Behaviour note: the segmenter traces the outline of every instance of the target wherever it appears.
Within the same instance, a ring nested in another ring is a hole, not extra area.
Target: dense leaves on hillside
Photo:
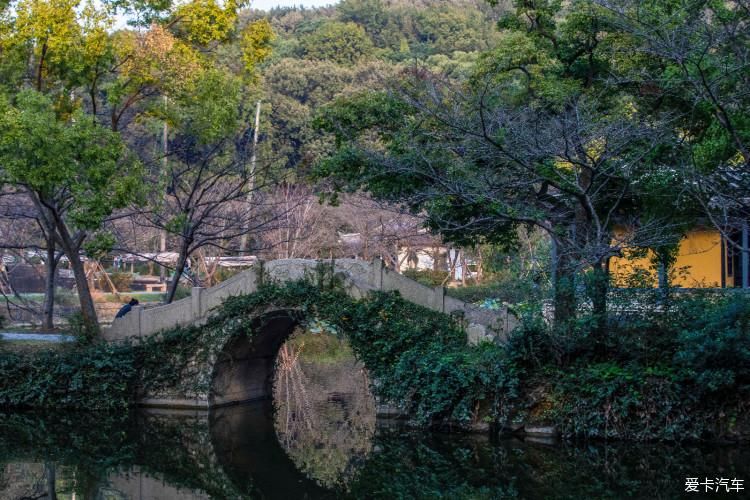
[[[271,154],[280,164],[296,167],[302,171],[330,149],[330,140],[311,127],[311,120],[319,108],[337,97],[384,86],[386,81],[420,61],[437,70],[455,74],[466,73],[482,51],[492,48],[499,37],[495,24],[501,10],[480,1],[445,2],[440,0],[417,2],[372,0],[346,0],[331,8],[309,10],[293,8],[272,9],[267,15],[277,35],[269,61],[262,68],[261,86],[264,103],[264,118],[261,125],[265,148],[272,150]],[[249,20],[266,14],[250,11]]]

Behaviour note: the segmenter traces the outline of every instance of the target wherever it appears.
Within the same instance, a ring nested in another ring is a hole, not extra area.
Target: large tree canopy
[[[501,37],[496,48],[482,55],[469,80],[453,80],[420,66],[394,83],[389,92],[370,92],[341,100],[321,111],[318,124],[337,138],[337,153],[319,165],[318,176],[333,180],[333,191],[364,189],[379,198],[406,203],[414,210],[425,214],[430,228],[463,243],[510,239],[514,225],[525,224],[544,228],[556,246],[556,318],[562,323],[574,315],[577,276],[583,273],[596,316],[602,321],[606,313],[608,259],[633,246],[658,248],[675,244],[689,219],[692,207],[678,196],[684,189],[682,140],[685,132],[675,124],[674,107],[655,107],[641,87],[616,78],[638,66],[646,51],[633,51],[633,34],[622,30],[611,10],[594,1],[580,0],[563,5],[557,2],[520,2],[500,21]]]

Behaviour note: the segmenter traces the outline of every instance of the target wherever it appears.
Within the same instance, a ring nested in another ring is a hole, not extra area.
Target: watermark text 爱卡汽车
[[[744,490],[744,479],[730,478],[705,478],[701,479],[697,477],[692,478],[688,477],[685,482],[685,492],[692,493],[722,493],[738,493]]]

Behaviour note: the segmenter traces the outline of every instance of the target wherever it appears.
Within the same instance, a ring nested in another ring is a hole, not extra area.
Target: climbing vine
[[[286,311],[296,323],[325,324],[327,329],[348,339],[357,355],[367,367],[374,382],[373,390],[382,400],[399,406],[422,424],[466,423],[495,412],[501,399],[513,394],[516,383],[511,370],[506,368],[503,348],[494,345],[468,346],[461,326],[454,318],[407,302],[395,292],[377,292],[358,300],[349,297],[334,276],[319,273],[301,281],[263,284],[255,293],[228,298],[209,318],[204,325],[175,328],[139,341],[119,344],[97,344],[68,351],[30,356],[0,354],[0,404],[17,407],[58,407],[104,409],[134,405],[143,394],[157,395],[176,390],[188,398],[208,394],[211,385],[209,367],[229,339],[242,335],[252,336],[263,328],[263,313],[272,310]]]
[[[295,282],[263,284],[255,293],[228,298],[202,325],[177,328],[137,341],[117,344],[97,343],[68,350],[23,354],[0,351],[0,404],[4,407],[45,408],[117,409],[134,405],[142,396],[165,397],[177,393],[187,398],[207,397],[211,383],[210,368],[230,340],[263,331],[265,312],[281,311],[312,331],[325,330],[348,339],[356,355],[367,367],[375,394],[384,402],[398,405],[416,421],[429,426],[492,422],[514,428],[520,425],[555,425],[564,436],[631,439],[748,439],[749,321],[750,302],[745,299],[714,302],[688,301],[669,312],[643,319],[643,323],[614,325],[606,338],[612,343],[606,357],[592,350],[585,324],[572,336],[560,337],[539,321],[527,320],[506,346],[491,344],[467,345],[465,332],[455,318],[406,302],[395,292],[374,292],[362,299],[353,299],[330,272]]]

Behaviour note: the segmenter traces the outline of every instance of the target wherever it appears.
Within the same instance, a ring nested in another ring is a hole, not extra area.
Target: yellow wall
[[[721,287],[722,259],[721,252],[722,240],[719,231],[707,229],[697,229],[689,232],[680,243],[672,285],[682,287]],[[615,257],[610,260],[610,269],[615,286],[627,286],[634,276],[638,274],[644,276],[644,281],[651,286],[656,286],[658,282],[656,270],[650,260],[652,254],[649,250],[645,255],[637,256],[630,255],[621,258]],[[726,286],[732,286],[732,281],[730,277],[726,281]]]

